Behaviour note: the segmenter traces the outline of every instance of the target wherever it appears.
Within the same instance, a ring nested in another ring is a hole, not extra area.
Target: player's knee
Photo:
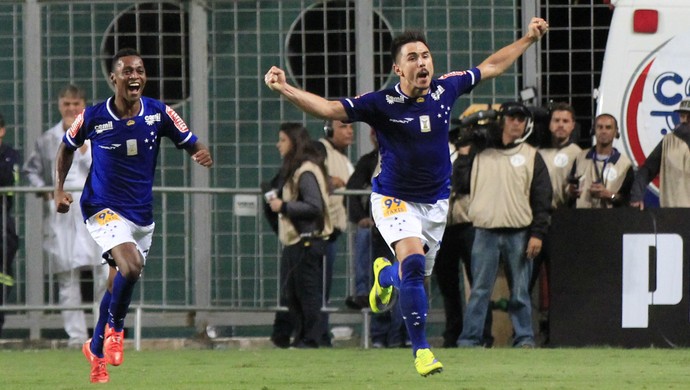
[[[143,267],[139,264],[130,264],[126,267],[120,267],[119,271],[125,279],[131,282],[137,281],[140,277]]]
[[[425,273],[425,265],[426,259],[424,255],[418,254],[408,255],[401,263],[402,277],[403,280],[423,280]]]

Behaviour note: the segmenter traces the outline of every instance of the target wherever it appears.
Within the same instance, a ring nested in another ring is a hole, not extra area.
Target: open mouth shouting
[[[426,69],[421,69],[417,74],[417,78],[419,82],[426,84],[429,80],[429,71]]]
[[[140,93],[142,89],[142,84],[139,82],[130,82],[127,87],[128,91],[133,94],[140,94]]]

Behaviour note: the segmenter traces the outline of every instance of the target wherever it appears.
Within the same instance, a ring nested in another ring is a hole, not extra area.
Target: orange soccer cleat
[[[107,363],[116,366],[121,365],[124,359],[123,349],[124,335],[124,330],[117,332],[107,324],[106,325],[104,344],[104,352]]]
[[[91,383],[105,383],[109,382],[109,375],[107,371],[107,364],[105,358],[100,358],[95,355],[91,352],[90,348],[91,338],[83,344],[82,351],[84,355],[91,365],[90,378]]]

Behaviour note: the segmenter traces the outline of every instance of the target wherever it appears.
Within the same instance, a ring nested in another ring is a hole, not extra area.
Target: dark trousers
[[[471,264],[471,254],[475,228],[469,223],[448,225],[444,232],[441,245],[437,254],[433,272],[437,280],[440,292],[443,298],[444,310],[446,317],[445,329],[443,335],[445,347],[452,347],[457,345],[457,340],[462,332],[463,316],[464,289],[461,279],[460,263],[462,263],[469,282],[472,283]],[[492,317],[490,309],[487,313],[484,334],[484,344],[490,346],[494,340],[491,335]]]
[[[326,248],[326,242],[319,239],[304,239],[297,244],[285,247],[283,251],[284,262],[287,266],[287,273],[285,291],[290,317],[294,331],[295,338],[293,342],[295,346],[317,347],[322,331],[320,318],[323,287],[322,283],[323,267],[323,258]]]
[[[0,301],[0,305],[4,305],[6,295],[9,295],[11,287],[9,281],[14,276],[13,265],[16,253],[18,249],[18,237],[16,233],[16,229],[13,218],[5,218],[6,230],[6,238],[3,239],[0,234],[0,275]],[[2,329],[4,324],[5,316],[3,311],[0,311],[0,336],[2,333]]]

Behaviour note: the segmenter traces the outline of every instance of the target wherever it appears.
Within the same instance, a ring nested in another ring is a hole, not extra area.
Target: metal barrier
[[[194,312],[194,325],[200,332],[208,324],[248,326],[272,324],[274,312],[286,309],[279,306],[279,270],[280,246],[274,233],[263,219],[263,197],[260,189],[238,189],[154,187],[156,232],[143,276],[137,284],[131,307],[133,313],[136,345],[140,346],[142,326],[190,326],[188,313]],[[37,207],[30,195],[52,191],[52,188],[4,187],[0,193],[14,193],[20,247],[15,261],[16,281],[11,300],[0,307],[0,311],[7,312],[5,329],[30,329],[29,339],[39,339],[43,329],[63,328],[60,316],[48,313],[69,309],[78,309],[96,313],[98,309],[98,298],[94,303],[68,307],[59,305],[55,295],[56,281],[51,277],[40,245],[28,245],[42,242],[42,221],[28,221],[29,216],[20,206]],[[331,324],[354,324],[362,322],[364,347],[368,346],[369,310],[343,312],[341,302],[353,291],[354,279],[352,252],[353,242],[353,228],[340,238],[330,305],[324,298],[323,311],[331,312]],[[212,233],[199,242],[190,232],[193,228]],[[151,312],[161,312],[165,317],[164,321],[146,321]],[[205,203],[206,210],[193,203],[199,196],[213,197]],[[367,191],[349,191],[337,191],[347,197],[366,195]],[[27,257],[30,251],[41,254],[38,258]],[[209,258],[198,258],[199,254],[209,253]],[[95,321],[91,314],[86,321]]]

